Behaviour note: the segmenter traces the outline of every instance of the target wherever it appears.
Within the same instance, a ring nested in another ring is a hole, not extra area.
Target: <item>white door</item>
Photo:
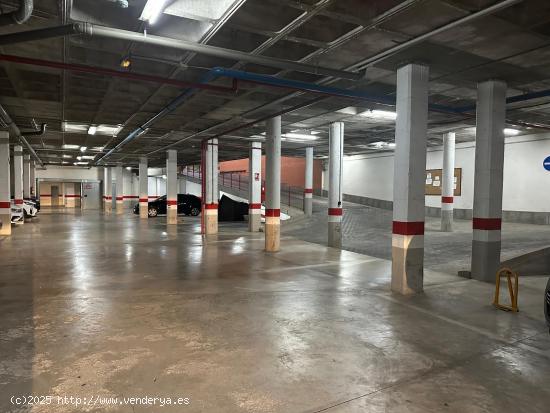
[[[99,183],[82,183],[82,198],[81,196],[82,203],[82,209],[99,209],[101,204],[100,201],[100,187]]]

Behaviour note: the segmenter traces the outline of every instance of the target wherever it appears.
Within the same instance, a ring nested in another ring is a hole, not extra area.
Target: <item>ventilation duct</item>
[[[17,24],[19,25],[24,23],[31,17],[33,10],[33,0],[19,0],[19,8],[13,12],[2,14],[0,16],[0,26],[4,26],[8,25]]]

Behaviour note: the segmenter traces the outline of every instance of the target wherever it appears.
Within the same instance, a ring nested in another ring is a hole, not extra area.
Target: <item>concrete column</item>
[[[392,242],[392,274],[391,287],[394,292],[405,294],[411,294],[423,291],[424,228],[425,212],[425,185],[427,138],[428,92],[429,71],[428,67],[416,64],[409,64],[397,70],[397,87],[396,106],[397,114],[395,143],[393,211]]]
[[[11,201],[10,178],[10,160],[9,137],[9,132],[5,131],[0,131],[0,220],[1,224],[0,229],[0,235],[11,235]]]
[[[26,200],[30,200],[31,196],[31,192],[30,169],[30,155],[24,155],[23,158],[23,199]]]
[[[16,205],[21,206],[23,205],[23,151],[21,146],[18,145],[14,147],[14,201]],[[19,222],[25,222],[23,220]]]
[[[148,162],[147,157],[141,157],[139,165],[139,212],[140,218],[148,219]]]
[[[344,122],[335,122],[330,125],[329,134],[329,176],[328,199],[328,246],[332,247],[341,248],[342,243],[341,230],[341,225],[343,212],[342,207],[342,178],[343,156]]]
[[[276,252],[280,250],[280,197],[281,175],[281,117],[277,116],[268,120],[266,126],[266,168],[265,191],[265,251],[270,252]]]
[[[218,204],[219,200],[218,177],[218,139],[209,139],[206,144],[206,150],[205,169],[204,174],[206,194],[204,215],[205,231],[206,234],[216,234],[218,231]]]
[[[446,232],[452,232],[453,222],[454,183],[455,155],[455,132],[450,132],[445,135],[443,139],[443,161],[441,191],[442,189],[441,208],[441,231]]]
[[[249,205],[248,226],[250,232],[258,232],[261,227],[261,190],[262,178],[261,174],[262,154],[262,144],[259,142],[251,142],[250,146],[249,161]]]
[[[36,167],[35,162],[31,160],[30,165],[30,191],[31,197],[36,197]]]
[[[104,167],[103,187],[104,193],[103,199],[104,201],[104,211],[107,215],[112,213],[112,167]]]
[[[306,216],[311,217],[312,215],[313,188],[313,147],[306,147],[305,168],[305,174],[304,197],[304,212]]]
[[[176,225],[178,220],[177,213],[178,183],[177,172],[177,150],[167,150],[166,172],[167,180],[166,179],[167,201],[167,224],[172,225]]]
[[[116,192],[116,214],[123,214],[125,210],[124,205],[124,170],[121,164],[118,164],[115,168]]]
[[[507,85],[503,82],[493,80],[478,84],[478,96],[476,116],[476,140],[473,215],[473,235],[471,272],[472,278],[483,281],[494,282],[500,264],[503,179],[504,152],[505,104]]]
[[[178,178],[179,192],[181,194],[187,194],[187,181],[186,177],[180,177]]]

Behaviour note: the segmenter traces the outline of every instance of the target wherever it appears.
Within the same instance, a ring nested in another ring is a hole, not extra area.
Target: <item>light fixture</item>
[[[307,141],[311,141],[319,139],[319,137],[314,135],[305,134],[293,133],[287,133],[282,135],[282,137],[286,138],[288,140]]]
[[[82,160],[82,156],[78,156],[75,158],[79,161]]]
[[[164,179],[167,179],[167,176],[166,175],[162,175],[163,180]]]
[[[62,158],[66,158],[66,159],[70,158],[69,159],[73,157],[73,155],[66,154],[62,154]]]
[[[125,168],[127,169],[125,170],[127,170],[131,171],[132,169],[133,168],[129,166]]]
[[[103,146],[99,147],[94,147],[90,150],[97,152],[103,152],[104,148]]]
[[[87,159],[91,160],[95,159],[95,156],[91,155],[87,155],[79,157],[82,159]]]
[[[64,149],[78,149],[81,147],[78,145],[65,144],[61,147]]]
[[[95,135],[97,131],[97,127],[95,126],[90,126],[88,129],[88,134],[91,135]]]
[[[505,127],[504,132],[505,135],[514,136],[518,135],[520,132],[519,130],[510,128],[506,128]]]
[[[87,149],[87,147],[85,146],[81,146],[80,149],[81,152],[85,152]]]
[[[359,115],[361,116],[374,119],[394,120],[398,117],[396,112],[381,110],[368,110],[364,112]]]
[[[167,0],[148,0],[144,8],[140,17],[140,20],[147,21],[152,26],[156,21],[166,6]]]
[[[127,69],[131,66],[131,61],[130,56],[126,56],[121,60],[120,65],[122,68]]]

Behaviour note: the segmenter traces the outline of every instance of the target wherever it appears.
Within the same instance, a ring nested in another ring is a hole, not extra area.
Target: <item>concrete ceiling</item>
[[[303,0],[299,1],[285,0],[183,0],[173,1],[154,26],[148,28],[139,18],[146,0],[128,0],[129,8],[123,8],[114,0],[35,0],[35,12],[27,25],[0,27],[0,34],[58,25],[72,21],[86,21],[111,27],[203,43],[219,47],[339,69],[346,69],[363,60],[389,48],[496,3],[489,0]],[[430,103],[458,107],[475,104],[477,82],[493,78],[505,80],[509,86],[508,96],[550,89],[550,3],[543,0],[526,0],[496,13],[443,32],[369,67],[362,81],[327,79],[317,75],[295,72],[127,41],[75,36],[2,46],[0,53],[121,70],[120,63],[128,55],[132,63],[130,72],[198,83],[209,68],[219,66],[309,82],[329,82],[331,86],[357,90],[374,95],[392,97],[395,93],[396,68],[407,62],[418,61],[430,66]],[[250,136],[263,134],[265,123],[255,121],[289,108],[296,108],[283,116],[284,132],[320,132],[314,144],[316,156],[326,155],[328,150],[328,123],[338,120],[345,121],[345,155],[351,155],[388,149],[377,142],[392,142],[394,137],[394,122],[369,119],[359,114],[369,109],[395,110],[391,107],[360,100],[307,93],[240,82],[238,91],[231,93],[201,90],[139,137],[108,158],[107,163],[137,164],[139,156],[149,154],[152,166],[164,164],[166,145],[175,144],[181,165],[199,162],[201,139],[219,135],[221,160],[246,157]],[[91,164],[183,92],[181,87],[14,63],[2,62],[0,66],[0,102],[22,130],[45,121],[49,128],[46,135],[28,138],[45,163],[74,162],[81,151],[75,148],[86,145]],[[508,126],[524,133],[534,133],[550,127],[548,97],[508,105]],[[444,132],[456,131],[458,142],[473,140],[475,120],[472,116],[429,112],[429,144],[440,144]],[[302,156],[305,143],[283,142],[283,154]],[[119,128],[117,135],[86,132],[89,125],[108,125]],[[4,12],[13,9],[18,1],[1,1]],[[231,86],[231,80],[218,80],[215,84]],[[63,149],[63,145],[76,145],[74,149]],[[66,125],[81,125],[74,130]]]

